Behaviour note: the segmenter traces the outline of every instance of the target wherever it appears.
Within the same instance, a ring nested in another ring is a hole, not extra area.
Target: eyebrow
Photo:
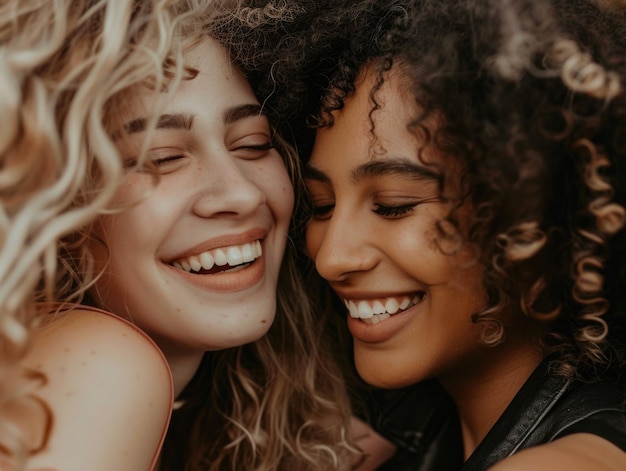
[[[352,170],[351,174],[351,178],[354,183],[364,179],[372,178],[389,175],[407,176],[416,181],[433,181],[441,185],[443,180],[442,176],[434,170],[423,165],[417,164],[402,157],[397,157],[383,160],[374,160],[361,165]],[[330,184],[330,179],[324,172],[308,163],[303,168],[304,178]]]
[[[225,111],[223,119],[225,124],[231,124],[235,122],[246,118],[255,116],[262,115],[262,107],[258,104],[244,104],[242,105],[238,105],[230,108]]]
[[[183,113],[176,113],[172,114],[165,114],[160,116],[156,125],[156,129],[181,129],[190,130],[193,125],[194,115]],[[146,130],[147,122],[147,118],[138,118],[125,124],[124,128],[128,134],[138,133]]]
[[[192,130],[195,115],[187,113],[173,113],[161,115],[158,120],[156,125],[156,129],[173,129]],[[231,107],[225,110],[223,117],[224,123],[231,124],[237,121],[253,116],[262,115],[262,110],[260,105],[256,104],[244,104]],[[145,118],[137,118],[125,124],[124,128],[128,134],[138,133],[146,130],[148,120]]]

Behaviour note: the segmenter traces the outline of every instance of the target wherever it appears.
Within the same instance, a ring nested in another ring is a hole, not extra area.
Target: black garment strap
[[[626,417],[625,413],[626,387],[623,383],[604,381],[585,383],[578,381],[571,381],[559,376],[549,374],[547,363],[542,363],[534,372],[481,443],[463,466],[462,471],[476,471],[483,470],[520,450],[551,442],[563,436],[580,432],[591,433],[602,437],[614,443],[622,449],[626,449]]]
[[[462,467],[462,471],[483,471],[490,466],[515,453],[528,438],[564,394],[570,382],[562,377],[553,377],[549,375],[546,364],[542,362],[531,375],[493,427]]]

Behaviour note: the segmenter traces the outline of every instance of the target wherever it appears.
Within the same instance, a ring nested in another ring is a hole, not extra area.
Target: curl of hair
[[[172,1],[33,0],[28,2],[9,0],[0,4],[0,108],[3,118],[0,134],[0,354],[0,452],[13,469],[22,469],[29,454],[38,451],[29,448],[29,437],[21,423],[10,415],[10,409],[33,403],[33,394],[45,381],[39,373],[25,370],[20,362],[28,350],[30,332],[38,320],[36,304],[43,301],[79,302],[92,276],[83,242],[88,226],[107,206],[122,175],[122,162],[112,137],[122,124],[124,102],[132,89],[142,83],[162,88],[181,72],[172,60],[181,55],[179,49],[171,40],[175,30],[176,19],[171,10]],[[46,405],[38,403],[43,412],[40,427],[45,445],[53,418]]]
[[[493,0],[482,2],[415,0],[305,1],[268,2],[292,13],[266,27],[240,20],[231,31],[220,31],[233,53],[287,136],[294,139],[306,159],[316,126],[332,125],[332,112],[342,108],[364,64],[379,61],[379,87],[390,68],[396,66],[409,82],[413,96],[424,112],[408,125],[413,130],[422,124],[432,132],[424,144],[436,147],[444,157],[461,162],[462,199],[474,210],[464,242],[476,248],[478,261],[485,266],[484,285],[489,298],[488,306],[473,318],[484,326],[484,342],[495,345],[504,339],[507,315],[526,315],[546,324],[545,354],[557,353],[556,369],[564,374],[594,377],[601,370],[622,364],[625,357],[626,303],[621,294],[625,281],[626,144],[623,137],[626,126],[626,7],[620,2],[585,0]],[[260,17],[268,3],[250,1]],[[260,38],[247,46],[233,37]],[[433,113],[439,118],[435,129],[427,125]],[[454,211],[447,220],[458,220]],[[373,90],[372,109],[377,107]]]

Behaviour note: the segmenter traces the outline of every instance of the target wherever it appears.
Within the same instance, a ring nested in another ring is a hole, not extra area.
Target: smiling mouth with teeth
[[[396,314],[404,311],[412,307],[420,302],[424,299],[425,293],[421,292],[412,297],[408,296],[402,298],[392,297],[373,301],[359,300],[350,300],[344,299],[344,303],[348,310],[351,317],[360,319],[367,324],[376,324],[385,320]]]
[[[174,267],[189,273],[198,274],[212,274],[238,271],[248,266],[262,255],[262,248],[261,243],[258,239],[257,241],[243,244],[219,248],[192,256],[176,260],[170,263]]]

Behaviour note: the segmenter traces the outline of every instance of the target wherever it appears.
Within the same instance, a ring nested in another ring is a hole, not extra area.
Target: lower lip
[[[376,324],[368,324],[357,318],[353,318],[348,314],[347,322],[349,330],[355,339],[364,343],[379,343],[384,342],[395,336],[399,332],[405,328],[411,321],[416,314],[421,303],[419,303],[400,313],[392,315],[390,318]]]
[[[183,278],[186,282],[208,291],[231,292],[236,292],[248,289],[258,284],[265,277],[265,256],[261,256],[245,268],[235,271],[204,275],[189,273],[168,265],[170,269],[174,270],[177,275]]]

